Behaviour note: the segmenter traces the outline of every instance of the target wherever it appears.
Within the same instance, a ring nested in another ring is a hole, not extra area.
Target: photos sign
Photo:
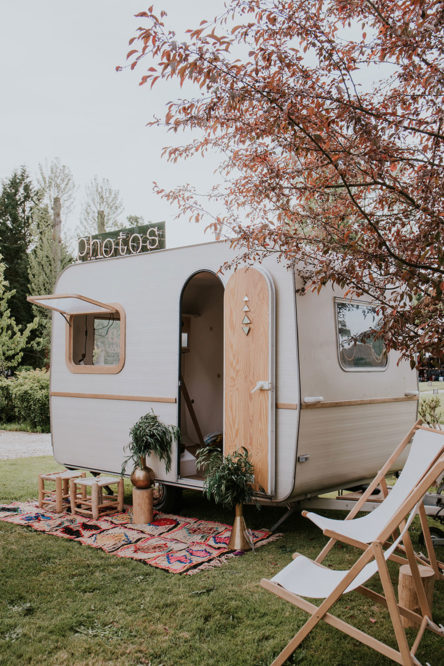
[[[161,249],[165,249],[165,222],[149,224],[92,235],[82,237],[78,241],[78,252],[77,257],[78,261],[86,261],[114,257],[130,256],[150,252]]]

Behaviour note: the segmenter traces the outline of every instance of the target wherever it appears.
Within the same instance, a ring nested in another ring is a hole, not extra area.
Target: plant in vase
[[[216,503],[228,508],[235,508],[235,518],[228,548],[235,550],[250,550],[252,546],[243,515],[243,504],[253,501],[254,466],[249,457],[248,449],[242,447],[231,454],[223,456],[221,451],[211,446],[207,446],[199,450],[197,454],[197,467],[205,473],[204,493],[208,499],[213,499]]]
[[[146,465],[146,456],[154,455],[165,464],[166,471],[170,471],[171,463],[171,449],[173,440],[179,436],[179,429],[172,425],[166,425],[160,421],[153,410],[140,418],[132,427],[130,431],[131,440],[127,446],[129,454],[122,464],[122,476],[129,462],[133,462],[134,468],[130,478],[134,487],[141,489],[151,487],[155,477],[153,470]]]

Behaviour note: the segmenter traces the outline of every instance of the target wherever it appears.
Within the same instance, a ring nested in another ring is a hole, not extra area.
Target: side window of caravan
[[[72,372],[111,373],[117,373],[123,368],[125,352],[124,340],[125,334],[124,328],[125,324],[123,313],[119,312],[105,314],[86,314],[72,315],[69,330],[68,353],[68,365]]]
[[[376,312],[376,308],[370,304],[358,303],[337,299],[335,299],[339,363],[344,371],[373,370],[384,370],[387,365],[387,353],[383,341],[374,331],[380,327],[380,319]]]

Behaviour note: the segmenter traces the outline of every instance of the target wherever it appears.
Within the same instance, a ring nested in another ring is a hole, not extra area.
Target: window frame
[[[334,314],[336,338],[336,344],[338,364],[343,372],[386,372],[389,366],[389,354],[386,349],[386,364],[383,366],[355,367],[348,367],[344,366],[341,360],[341,354],[338,315],[338,310],[337,305],[340,303],[344,303],[359,306],[376,308],[375,304],[371,302],[354,299],[349,299],[341,297],[335,297],[333,300]]]
[[[126,356],[126,315],[122,306],[116,302],[108,304],[113,307],[119,313],[120,319],[120,350],[119,363],[115,365],[76,365],[72,359],[73,345],[73,318],[77,316],[84,316],[79,313],[69,315],[66,325],[65,348],[65,356],[66,364],[71,373],[76,374],[117,374],[121,372],[125,364]],[[98,313],[87,313],[95,315]],[[104,317],[99,315],[99,319]]]

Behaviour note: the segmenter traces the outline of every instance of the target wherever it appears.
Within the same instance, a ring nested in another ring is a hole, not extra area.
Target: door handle
[[[307,396],[305,397],[304,398],[304,403],[307,404],[314,404],[319,403],[324,401],[324,397],[322,396]]]
[[[253,393],[259,390],[262,391],[270,391],[271,389],[271,382],[265,381],[266,380],[261,380],[256,383],[256,384],[254,388],[249,393]]]

